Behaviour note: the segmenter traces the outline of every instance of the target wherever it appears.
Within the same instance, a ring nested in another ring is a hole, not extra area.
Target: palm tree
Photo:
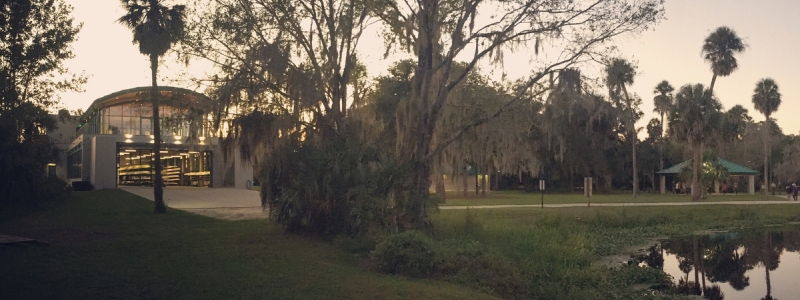
[[[768,174],[770,141],[770,117],[773,112],[777,111],[781,103],[781,95],[778,90],[778,87],[774,80],[770,78],[763,78],[757,84],[752,99],[755,109],[765,115],[764,146],[764,174],[765,196],[769,188],[769,178]]]
[[[664,122],[664,118],[665,114],[669,112],[673,104],[673,97],[672,92],[674,91],[674,87],[670,85],[668,81],[662,80],[655,88],[653,93],[657,95],[654,98],[654,106],[655,104],[654,112],[660,113],[661,119],[661,133],[659,143],[659,152],[660,164],[659,166],[662,171],[664,169],[663,148],[664,148],[663,137],[664,127],[663,129]]]
[[[705,39],[702,48],[704,55],[704,59],[711,64],[711,68],[713,75],[709,90],[712,94],[717,76],[722,76],[724,77],[729,75],[738,68],[738,64],[734,54],[743,52],[747,47],[731,28],[723,26],[718,28]]]
[[[610,98],[614,100],[617,107],[621,108],[624,116],[624,124],[629,133],[629,137],[631,141],[632,147],[633,191],[633,197],[636,198],[638,193],[638,181],[636,151],[636,141],[637,139],[635,127],[635,122],[638,116],[636,101],[629,96],[626,86],[634,83],[633,79],[636,74],[635,68],[632,64],[625,60],[620,58],[615,58],[606,67],[606,85],[608,86]]]
[[[160,153],[161,141],[159,115],[159,96],[156,78],[159,57],[165,54],[178,39],[182,36],[184,27],[185,5],[175,5],[171,8],[163,5],[162,0],[121,0],[122,6],[126,11],[125,15],[119,18],[117,22],[132,30],[133,34],[133,43],[139,45],[140,53],[149,56],[151,68],[152,88],[150,93],[153,109],[154,156],[155,166],[154,193],[156,213],[164,213],[166,209],[163,200],[163,194]]]
[[[712,136],[719,126],[722,118],[721,105],[711,92],[704,88],[703,84],[697,84],[693,86],[688,84],[681,87],[675,98],[675,104],[672,108],[669,115],[669,129],[670,135],[687,142],[691,146],[693,154],[692,179],[691,186],[692,200],[697,201],[701,199],[700,186],[699,181],[702,168],[702,159],[703,145],[704,141]]]

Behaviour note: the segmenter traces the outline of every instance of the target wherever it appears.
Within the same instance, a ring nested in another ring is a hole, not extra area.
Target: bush
[[[408,231],[398,234],[389,236],[379,243],[371,254],[372,259],[379,270],[386,273],[403,275],[416,278],[436,278],[468,286],[506,298],[517,298],[526,293],[523,277],[520,269],[516,267],[514,262],[499,252],[479,242],[468,239],[437,242],[418,231]]]
[[[467,239],[459,241],[452,241],[445,244],[442,259],[443,265],[439,268],[448,281],[474,287],[486,292],[496,294],[504,298],[517,298],[525,294],[524,282],[522,274],[513,261],[495,250],[479,242]]]
[[[262,184],[261,195],[263,204],[269,206],[272,218],[290,231],[304,230],[330,239],[339,235],[356,236],[368,232],[371,228],[385,225],[389,203],[387,195],[392,178],[400,178],[394,172],[392,160],[376,149],[365,144],[354,134],[340,133],[339,135],[320,140],[307,140],[284,145],[271,152],[261,166],[258,178]]]
[[[67,184],[67,182],[55,176],[51,176],[47,178],[37,190],[37,196],[39,200],[46,201],[62,201],[67,200],[73,188]]]
[[[392,274],[399,274],[417,278],[425,277],[434,273],[437,267],[441,265],[440,254],[436,244],[428,237],[417,231],[407,231],[400,234],[388,236],[385,240],[378,244],[375,249],[371,254],[372,259],[376,262],[377,266],[380,271]]]
[[[72,182],[73,191],[89,191],[94,190],[94,186],[92,185],[90,181],[76,181]]]

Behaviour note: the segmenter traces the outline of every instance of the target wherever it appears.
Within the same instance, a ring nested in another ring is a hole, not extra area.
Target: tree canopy
[[[53,143],[46,135],[47,131],[55,129],[55,119],[50,117],[48,112],[59,104],[58,92],[69,90],[78,91],[86,76],[72,74],[64,65],[64,61],[74,57],[71,46],[81,28],[81,24],[74,24],[71,15],[72,8],[62,1],[40,0],[10,0],[0,3],[0,90],[0,170],[0,202],[9,202],[42,200],[42,193],[50,191],[52,187],[33,188],[46,183],[45,165],[56,160],[58,154]],[[57,188],[64,189],[63,181]]]

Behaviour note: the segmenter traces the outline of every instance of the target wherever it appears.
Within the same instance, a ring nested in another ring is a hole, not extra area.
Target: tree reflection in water
[[[633,258],[631,262],[650,267],[664,270],[664,253],[674,255],[678,263],[678,268],[684,275],[678,276],[678,281],[674,287],[676,292],[684,294],[701,295],[706,299],[723,300],[725,296],[721,289],[719,284],[727,283],[736,291],[741,291],[750,286],[750,277],[745,274],[756,267],[761,267],[765,268],[766,294],[761,300],[773,300],[770,273],[776,270],[780,264],[780,256],[784,251],[795,252],[800,252],[800,232],[792,231],[756,231],[745,234],[731,232],[675,238],[663,241],[647,249],[647,253]],[[690,280],[692,273],[695,277]],[[707,287],[706,280],[710,282]]]

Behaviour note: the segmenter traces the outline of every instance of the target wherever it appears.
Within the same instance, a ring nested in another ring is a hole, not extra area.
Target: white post
[[[660,178],[660,192],[661,194],[665,194],[666,192],[666,179],[664,175],[663,174]]]
[[[754,195],[755,193],[755,184],[754,175],[749,175],[749,184],[748,191],[750,195]]]
[[[714,188],[715,194],[719,194],[720,192],[720,190],[719,181],[715,180],[714,184]]]

